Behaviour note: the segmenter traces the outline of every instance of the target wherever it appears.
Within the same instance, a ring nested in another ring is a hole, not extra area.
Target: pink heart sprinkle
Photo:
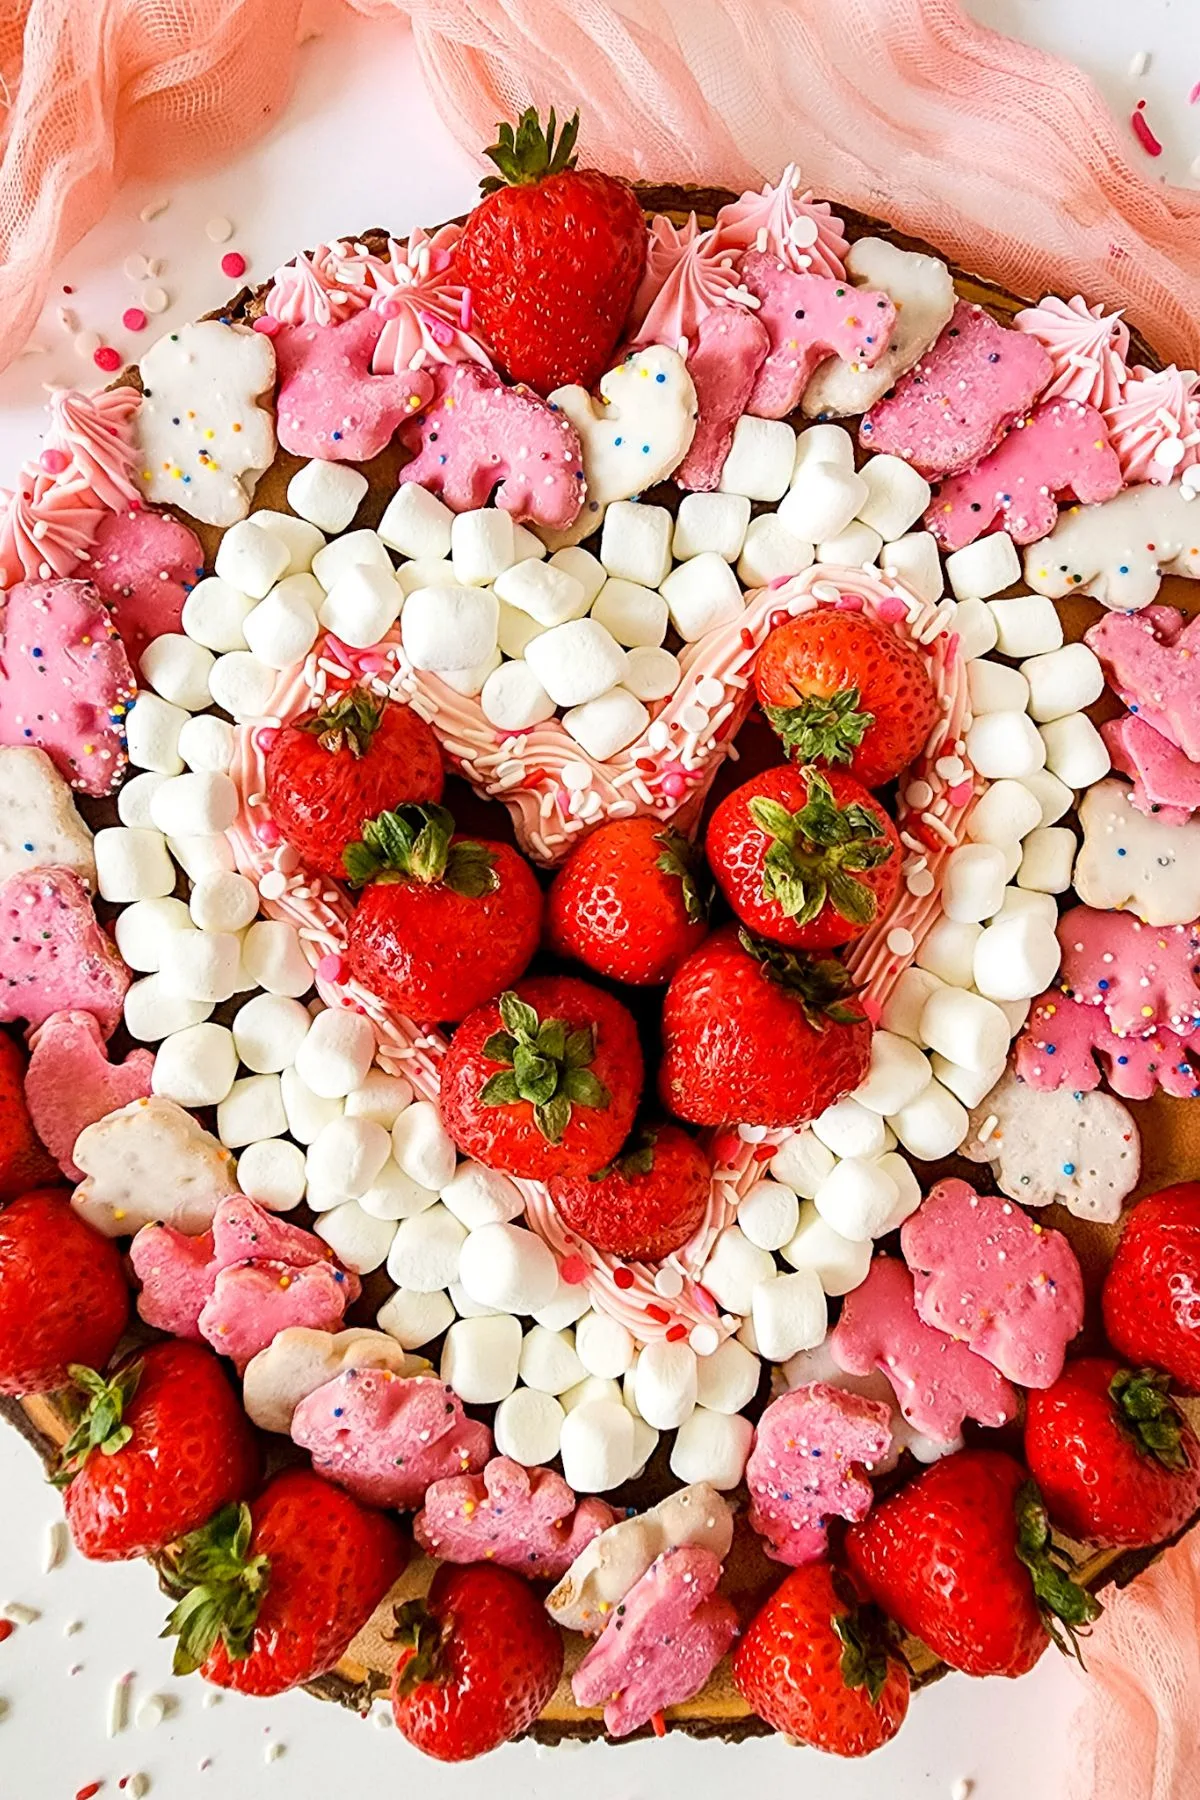
[[[274,336],[280,329],[281,321],[269,314],[264,314],[253,321],[253,329],[267,336]]]
[[[316,964],[315,973],[319,980],[335,985],[343,980],[346,967],[344,958],[339,953],[331,952],[322,956]]]
[[[968,803],[974,791],[973,782],[968,779],[960,782],[948,790],[948,799],[953,806],[960,807]]]
[[[878,618],[886,623],[894,623],[905,619],[907,615],[907,608],[903,600],[896,596],[886,597],[878,603],[875,610]]]
[[[278,844],[282,839],[282,833],[273,820],[264,820],[255,827],[255,835],[260,844],[269,848]]]
[[[569,1256],[562,1261],[559,1266],[559,1274],[564,1283],[568,1285],[579,1285],[586,1281],[588,1274],[587,1266],[582,1258],[578,1256]]]

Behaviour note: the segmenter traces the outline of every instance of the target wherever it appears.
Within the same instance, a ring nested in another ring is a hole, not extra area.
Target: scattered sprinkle
[[[109,1691],[106,1726],[106,1734],[111,1740],[128,1728],[131,1689],[134,1676],[131,1670],[117,1678],[113,1683]]]
[[[70,1542],[68,1530],[65,1520],[55,1520],[47,1524],[44,1535],[42,1573],[50,1573],[60,1567],[66,1558]]]
[[[1145,74],[1150,64],[1150,54],[1142,49],[1133,54],[1129,67],[1129,76],[1135,80]]]
[[[1144,115],[1144,111],[1146,103],[1144,99],[1137,102],[1130,119],[1131,128],[1145,152],[1152,157],[1159,157],[1162,153],[1163,147],[1153,131]]]
[[[101,346],[95,350],[93,357],[94,364],[105,373],[115,373],[122,367],[122,355],[112,346]]]
[[[227,242],[232,236],[234,228],[232,223],[228,218],[217,216],[208,220],[205,229],[207,238],[215,244]]]
[[[158,315],[165,311],[171,303],[168,293],[160,286],[151,286],[142,290],[141,297],[141,304],[147,312],[153,315]]]
[[[8,1620],[0,1620],[0,1643],[4,1642],[12,1635],[16,1628],[12,1622]]]
[[[25,1626],[30,1626],[38,1622],[42,1616],[40,1610],[26,1604],[18,1602],[9,1602],[3,1609],[4,1618],[16,1625]]]
[[[219,1692],[215,1690],[209,1690],[205,1692],[202,1701],[202,1706],[206,1709],[211,1709],[221,1705],[224,1696]]]
[[[82,360],[87,360],[95,356],[101,347],[102,341],[100,334],[92,330],[81,330],[74,335],[72,347],[76,355]]]
[[[144,279],[148,272],[147,260],[141,252],[133,252],[125,260],[123,266],[123,272],[128,280],[137,281]]]
[[[142,1800],[150,1792],[151,1784],[150,1779],[144,1772],[137,1772],[130,1776],[124,1784],[129,1795],[135,1800]]]
[[[172,1709],[171,1703],[166,1696],[159,1694],[148,1695],[138,1706],[135,1715],[135,1723],[139,1730],[152,1730],[162,1723]]]
[[[148,315],[142,307],[129,307],[122,313],[122,323],[125,329],[134,332],[139,332],[145,329],[148,321]]]
[[[278,1760],[286,1754],[286,1747],[282,1742],[272,1741],[264,1749],[264,1763],[271,1764]]]
[[[233,251],[223,256],[220,263],[221,271],[226,277],[233,279],[240,278],[246,271],[247,265],[245,257],[239,252]]]
[[[170,205],[169,199],[164,199],[159,200],[148,203],[140,210],[139,217],[142,223],[148,223],[160,216]]]
[[[90,1782],[76,1791],[75,1800],[94,1800],[94,1796],[102,1790],[105,1783],[101,1780]]]
[[[974,1788],[974,1782],[965,1778],[961,1778],[952,1784],[951,1793],[951,1800],[969,1800]]]

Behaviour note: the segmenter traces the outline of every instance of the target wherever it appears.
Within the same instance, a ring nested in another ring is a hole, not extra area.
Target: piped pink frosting
[[[376,345],[372,363],[373,373],[398,373],[420,367],[427,360],[445,364],[473,361],[489,369],[493,366],[485,349],[470,329],[472,315],[469,291],[455,275],[452,253],[462,231],[457,225],[446,225],[430,236],[418,227],[406,242],[389,241],[389,259],[371,259],[369,272],[375,287],[370,303],[387,321]]]
[[[650,229],[645,273],[634,302],[633,317],[638,327],[630,341],[633,348],[657,342],[675,348],[682,339],[693,341],[703,319],[715,308],[729,304],[754,304],[752,297],[740,288],[737,251],[716,246],[716,229],[701,232],[694,213],[682,229],[677,229],[667,217],[655,216]]]
[[[1191,370],[1181,370],[1173,364],[1158,372],[1138,365],[1129,374],[1119,398],[1106,414],[1111,444],[1118,457],[1126,484],[1145,483],[1168,484],[1188,468],[1200,465],[1200,375]]]
[[[24,579],[43,580],[70,575],[91,546],[104,513],[90,486],[77,477],[66,481],[28,466],[21,471],[15,491],[0,490],[0,587],[7,588]]]
[[[141,505],[142,492],[132,476],[139,460],[133,437],[133,422],[141,403],[141,396],[133,387],[121,386],[89,395],[74,389],[52,389],[49,403],[50,425],[45,435],[45,450],[63,452],[70,460],[59,478],[66,483],[83,482],[99,505],[113,512],[132,504]]]
[[[1040,341],[1051,357],[1054,373],[1041,398],[1070,398],[1103,411],[1115,404],[1127,375],[1126,361],[1131,337],[1120,312],[1107,313],[1099,303],[1091,306],[1079,294],[1066,301],[1053,295],[1044,297],[1038,305],[1018,312],[1012,321],[1016,328]]]
[[[317,324],[323,326],[340,322],[367,304],[369,292],[354,263],[349,261],[348,246],[336,243],[332,245],[319,245],[310,256],[300,253],[275,273],[265,301],[265,312],[281,323],[291,325]]]
[[[795,164],[789,164],[776,185],[765,185],[760,193],[748,191],[718,212],[714,229],[714,248],[722,250],[760,249],[774,254],[797,271],[844,279],[846,274],[844,259],[850,247],[841,222],[828,203],[814,200],[811,190],[800,191],[800,176]]]

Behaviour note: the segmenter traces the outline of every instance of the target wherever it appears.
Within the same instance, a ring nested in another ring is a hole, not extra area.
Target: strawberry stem
[[[450,1634],[450,1625],[436,1620],[422,1600],[417,1599],[394,1607],[395,1631],[385,1635],[403,1651],[408,1650],[410,1654],[398,1671],[396,1678],[396,1697],[407,1697],[423,1684],[444,1679],[444,1648]]]
[[[1068,1562],[1054,1543],[1045,1507],[1036,1484],[1029,1480],[1018,1490],[1015,1501],[1017,1531],[1015,1553],[1029,1571],[1040,1612],[1048,1633],[1061,1653],[1072,1655],[1084,1667],[1079,1640],[1103,1610],[1099,1602],[1072,1579]]]
[[[757,795],[746,803],[753,822],[770,840],[763,867],[762,891],[765,899],[777,905],[785,916],[801,926],[814,922],[828,902],[840,916],[859,928],[870,924],[877,914],[876,895],[860,874],[879,867],[893,855],[893,847],[881,830],[880,819],[872,809],[857,800],[839,807],[827,778],[808,767],[803,771],[807,791],[804,805],[793,813],[776,800]]]
[[[499,887],[492,853],[481,843],[467,839],[452,842],[455,821],[448,810],[442,806],[413,804],[380,813],[374,820],[363,822],[361,840],[346,846],[342,860],[350,885],[361,886],[373,881],[411,880],[426,885],[441,884],[463,897],[477,898]]]
[[[759,964],[762,975],[796,994],[813,1028],[821,1030],[826,1022],[846,1024],[861,1022],[865,1015],[849,1001],[856,991],[851,973],[834,957],[818,959],[788,950],[755,937],[744,928],[739,928],[739,940],[744,950]]]
[[[707,881],[703,893],[700,884],[704,874],[704,861],[699,849],[680,834],[668,829],[655,835],[655,840],[665,846],[656,860],[657,870],[680,880],[688,920],[698,922],[707,919],[714,892],[711,880]]]
[[[608,1090],[590,1070],[595,1056],[595,1034],[591,1026],[569,1031],[564,1020],[552,1017],[541,1022],[535,1009],[510,990],[501,995],[499,1008],[503,1029],[489,1036],[483,1046],[483,1056],[504,1066],[487,1080],[479,1095],[484,1106],[512,1105],[522,1101],[532,1104],[537,1129],[551,1144],[560,1142],[569,1124],[574,1105],[605,1110],[612,1100]]]
[[[160,1574],[168,1593],[179,1598],[160,1636],[179,1638],[172,1663],[175,1674],[189,1674],[202,1666],[221,1638],[231,1659],[240,1661],[250,1655],[259,1612],[270,1581],[270,1559],[264,1555],[249,1555],[253,1521],[248,1505],[226,1505],[203,1527],[182,1539],[161,1565]]]
[[[865,1688],[872,1705],[877,1705],[888,1676],[888,1651],[882,1616],[876,1609],[855,1604],[838,1591],[838,1599],[845,1609],[832,1615],[830,1623],[843,1648],[839,1666],[843,1682],[850,1691]]]
[[[578,111],[564,126],[556,144],[557,121],[555,111],[551,108],[545,130],[541,125],[536,108],[530,107],[521,114],[515,131],[507,121],[497,125],[498,141],[483,152],[496,166],[500,174],[486,176],[481,182],[481,192],[486,196],[509,186],[531,185],[574,168],[576,160],[574,151],[579,125]]]
[[[657,1132],[645,1126],[628,1140],[627,1144],[613,1161],[588,1177],[590,1182],[600,1182],[618,1171],[627,1180],[637,1176],[650,1174],[654,1168]]]
[[[827,695],[808,694],[792,707],[766,706],[764,710],[769,723],[780,737],[787,752],[801,762],[820,762],[828,764],[851,761],[875,718],[874,714],[860,709],[860,691],[856,686]]]
[[[113,1456],[131,1440],[132,1428],[124,1422],[124,1411],[136,1392],[144,1367],[141,1358],[126,1363],[110,1380],[85,1365],[68,1365],[72,1383],[84,1398],[82,1405],[74,1399],[69,1403],[78,1414],[77,1423],[60,1454],[53,1484],[66,1487],[94,1449],[106,1456]]]
[[[298,722],[298,728],[316,736],[322,748],[334,754],[344,748],[357,760],[366,754],[383,715],[383,703],[362,688],[353,688],[340,691],[318,714]]]
[[[1169,1392],[1169,1376],[1146,1366],[1137,1370],[1119,1369],[1110,1381],[1109,1392],[1117,1411],[1118,1425],[1142,1455],[1157,1461],[1166,1469],[1175,1472],[1188,1469],[1189,1461],[1182,1439],[1183,1419]]]

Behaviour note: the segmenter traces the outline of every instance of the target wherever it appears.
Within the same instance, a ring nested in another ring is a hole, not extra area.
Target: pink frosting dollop
[[[299,254],[275,273],[265,301],[265,313],[283,324],[296,325],[314,324],[324,326],[340,322],[366,306],[370,291],[348,246],[337,242],[317,246],[311,255]]]
[[[1118,457],[1126,484],[1145,483],[1168,484],[1186,469],[1200,465],[1200,376],[1194,370],[1181,370],[1173,364],[1158,372],[1138,364],[1130,373],[1115,404],[1105,413],[1111,444]]]
[[[1067,301],[1052,295],[1044,297],[1038,305],[1018,312],[1012,321],[1016,328],[1040,341],[1050,356],[1054,373],[1041,398],[1065,398],[1091,405],[1103,411],[1115,404],[1127,375],[1126,361],[1131,337],[1120,312],[1107,313],[1101,304],[1089,305],[1080,294]]]
[[[142,494],[132,475],[139,460],[133,436],[133,422],[141,403],[141,396],[133,387],[121,386],[90,395],[74,389],[52,389],[49,403],[50,425],[45,435],[45,450],[62,452],[69,459],[55,479],[68,485],[83,482],[99,506],[114,512],[132,504],[141,505]]]
[[[105,511],[86,482],[50,476],[27,464],[20,473],[16,490],[0,490],[0,587],[7,588],[22,580],[44,580],[69,575],[90,548]]]
[[[372,372],[398,374],[421,366],[426,360],[449,365],[471,360],[490,370],[492,362],[480,340],[471,330],[472,316],[470,295],[453,266],[453,251],[462,231],[457,225],[447,225],[430,235],[418,227],[404,243],[389,239],[388,259],[372,258],[368,269],[374,291],[369,304],[384,315],[386,322],[374,349]]]
[[[748,191],[718,212],[714,229],[714,248],[722,250],[761,249],[776,255],[796,271],[843,279],[846,273],[844,259],[849,247],[841,222],[828,203],[815,200],[810,189],[801,190],[799,170],[790,163],[776,185],[765,185],[761,192]]]
[[[633,305],[637,328],[630,341],[633,348],[658,342],[674,349],[682,340],[693,341],[704,318],[716,308],[731,304],[753,304],[753,298],[740,287],[738,252],[718,246],[716,229],[701,232],[694,213],[681,230],[661,215],[655,217],[650,228],[646,270]]]

